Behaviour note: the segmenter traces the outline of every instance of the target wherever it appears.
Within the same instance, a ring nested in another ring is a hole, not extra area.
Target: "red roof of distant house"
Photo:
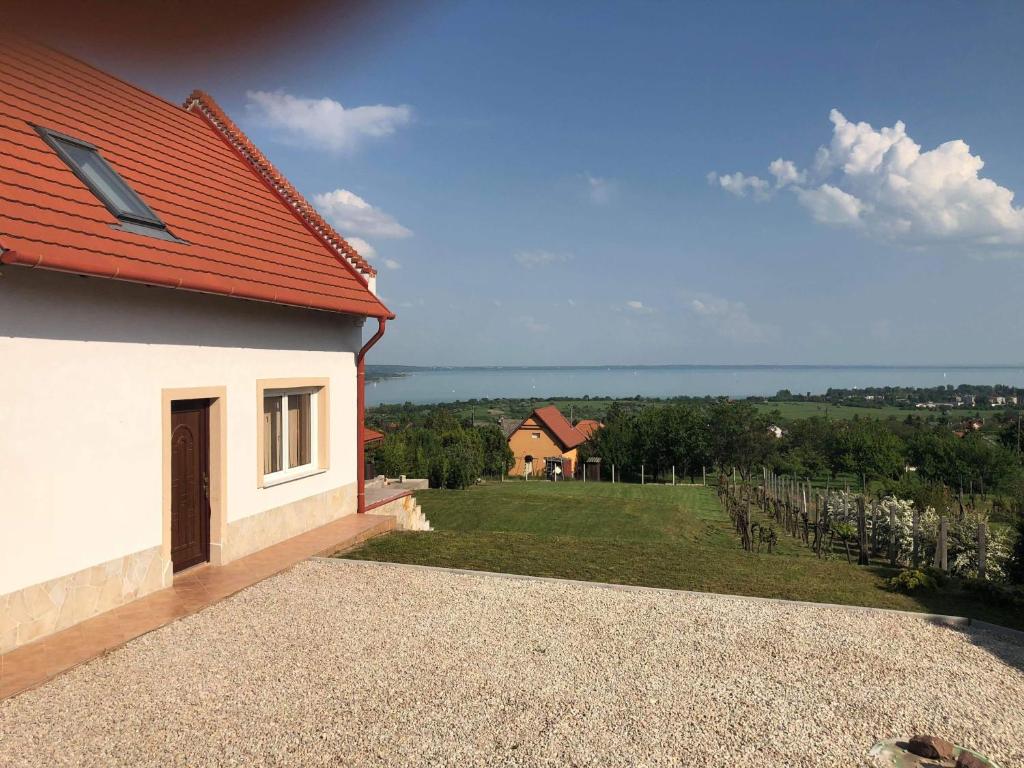
[[[568,422],[555,405],[534,409],[533,416],[542,422],[551,431],[566,450],[573,449],[588,439]]]
[[[576,430],[583,434],[586,439],[590,439],[596,431],[604,426],[601,422],[590,419],[581,419],[575,426]]]
[[[369,444],[384,440],[385,436],[383,433],[364,426],[363,437],[364,444]]]
[[[366,285],[373,270],[308,204],[208,97],[194,93],[185,110],[79,61],[43,47],[4,38],[0,80],[0,262],[374,317],[394,316]],[[114,229],[117,220],[34,130],[35,124],[91,143],[183,243]]]

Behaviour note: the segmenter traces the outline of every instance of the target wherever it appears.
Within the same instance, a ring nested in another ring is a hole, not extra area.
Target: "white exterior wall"
[[[356,482],[356,354],[361,342],[361,318],[8,266],[0,274],[0,595],[162,544],[162,389],[226,386],[226,523]],[[329,377],[330,406],[330,466],[325,472],[264,489],[257,488],[257,379]]]

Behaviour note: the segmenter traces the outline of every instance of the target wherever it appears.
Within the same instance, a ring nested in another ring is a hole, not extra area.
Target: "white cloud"
[[[537,321],[533,316],[527,315],[517,317],[515,322],[528,330],[529,332],[538,334],[547,332],[550,328],[547,324]]]
[[[769,170],[776,180],[776,187],[781,188],[791,184],[804,184],[806,181],[806,173],[797,169],[796,165],[791,161],[779,158],[769,163]]]
[[[865,211],[866,207],[864,203],[856,197],[830,184],[824,184],[815,188],[798,188],[796,192],[799,202],[808,209],[816,220],[822,223],[840,225],[858,223],[861,219],[861,214]]]
[[[625,304],[626,308],[631,311],[638,314],[650,314],[654,312],[653,308],[646,305],[641,301],[637,300],[628,300]]]
[[[371,261],[377,257],[377,251],[371,244],[362,238],[349,236],[344,239],[364,258]]]
[[[354,193],[345,189],[336,189],[331,192],[318,194],[313,197],[313,203],[323,216],[346,237],[351,233],[370,237],[391,238],[404,238],[412,236],[412,232],[401,224],[390,215],[373,206]]]
[[[572,254],[559,253],[543,250],[537,250],[533,251],[520,251],[513,254],[513,258],[518,264],[526,269],[534,269],[546,267],[558,263],[564,263],[572,259]]]
[[[398,127],[408,124],[412,117],[412,108],[406,105],[393,106],[377,105],[347,108],[337,101],[329,98],[314,99],[294,96],[282,90],[272,91],[247,91],[247,111],[255,119],[277,131],[282,141],[299,146],[338,152],[353,150],[363,139],[392,135]]]
[[[777,334],[777,329],[772,326],[755,322],[750,316],[744,303],[732,301],[708,294],[701,294],[687,300],[687,309],[698,318],[702,325],[723,338],[742,343],[759,343],[773,339]]]
[[[401,268],[401,264],[397,261],[393,259],[389,258],[384,260],[384,264],[388,270],[397,270]]]
[[[756,200],[764,200],[770,198],[771,188],[768,182],[756,176],[747,176],[741,173],[726,174],[720,175],[712,170],[707,176],[709,184],[716,184],[726,191],[738,197],[745,197],[749,191]]]
[[[985,166],[981,157],[973,154],[967,142],[955,138],[926,151],[908,135],[904,122],[876,129],[866,122],[851,122],[835,108],[829,113],[834,131],[829,145],[818,148],[812,167],[801,171],[793,162],[779,158],[768,167],[776,181],[774,190],[789,189],[818,222],[841,226],[854,225],[878,239],[914,246],[954,245],[1024,254],[1024,208],[1014,205],[1014,192],[979,174]],[[708,180],[739,196],[762,193],[762,199],[771,195],[771,190],[764,190],[758,177],[739,173],[721,176],[711,173]]]
[[[605,205],[609,203],[614,195],[616,190],[616,183],[606,178],[597,177],[587,173],[583,175],[587,183],[587,191],[590,201],[597,205]]]

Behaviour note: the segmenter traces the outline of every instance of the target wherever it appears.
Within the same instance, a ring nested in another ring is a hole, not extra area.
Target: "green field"
[[[481,425],[496,423],[499,417],[524,419],[537,407],[554,404],[567,417],[577,420],[585,418],[601,420],[615,401],[629,408],[638,410],[667,403],[672,400],[625,398],[559,398],[540,400],[508,398],[479,401],[459,401],[434,405],[407,406],[403,405],[381,405],[372,407],[367,410],[371,423],[378,424],[389,421],[401,423],[412,414],[424,415],[439,406],[451,409],[459,420]],[[942,417],[943,412],[905,407],[887,406],[873,407],[802,401],[772,401],[768,402],[753,402],[756,408],[767,415],[777,411],[779,420],[787,421],[825,415],[834,419],[870,418],[883,419],[904,419],[910,414],[933,422]],[[957,409],[946,414],[952,422],[975,417],[991,418],[1000,409]]]
[[[798,401],[754,403],[762,413],[778,412],[781,419],[790,420],[809,418],[813,416],[827,416],[836,419],[868,418],[885,419],[892,418],[905,419],[909,414],[928,419],[937,419],[941,412],[909,407],[900,407],[888,405],[877,407]],[[991,417],[999,409],[958,409],[948,412],[950,419],[956,421],[977,417]]]
[[[1024,629],[1024,617],[998,606],[988,606],[963,593],[937,593],[919,598],[886,591],[882,581],[895,572],[882,565],[862,567],[847,564],[845,557],[818,559],[805,547],[781,533],[779,550],[773,554],[744,552],[712,488],[598,483],[515,482],[483,484],[464,491],[427,490],[416,494],[435,532],[398,532],[372,540],[344,557],[680,589],[870,606],[969,616]]]

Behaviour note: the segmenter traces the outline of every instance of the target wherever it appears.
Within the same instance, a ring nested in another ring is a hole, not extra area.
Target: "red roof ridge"
[[[366,276],[375,276],[377,272],[316,210],[275,167],[258,148],[219,106],[215,100],[202,90],[195,89],[182,105],[189,112],[198,111],[246,160],[281,198],[311,229],[331,251],[350,267],[363,282],[367,283]]]

